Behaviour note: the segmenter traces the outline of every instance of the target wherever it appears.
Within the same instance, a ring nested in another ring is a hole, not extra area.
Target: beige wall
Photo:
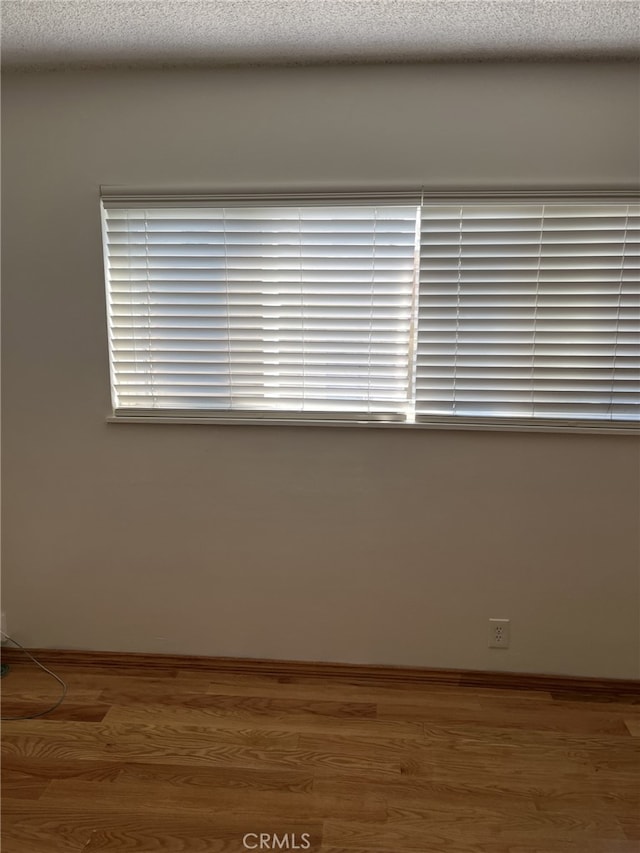
[[[639,459],[637,438],[626,436],[318,428],[107,425],[109,398],[98,203],[98,184],[228,187],[378,185],[618,185],[638,181],[638,74],[633,65],[593,63],[224,71],[102,72],[5,75],[3,100],[4,348],[4,603],[10,632],[26,645],[37,646],[329,660],[633,677],[639,675]],[[489,616],[512,619],[512,648],[506,652],[486,648]]]

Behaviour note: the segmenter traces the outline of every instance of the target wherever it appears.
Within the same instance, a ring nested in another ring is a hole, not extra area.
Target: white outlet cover
[[[509,648],[510,642],[510,619],[501,619],[493,618],[489,620],[489,640],[488,644],[490,648],[496,648],[505,649]]]

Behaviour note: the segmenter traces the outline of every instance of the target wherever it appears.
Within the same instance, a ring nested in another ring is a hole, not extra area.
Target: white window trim
[[[210,191],[204,192],[194,188],[169,188],[161,190],[115,186],[102,186],[99,191],[103,207],[127,205],[132,208],[172,204],[197,207],[283,204],[318,205],[329,203],[362,204],[419,204],[427,198],[435,203],[463,203],[491,201],[530,202],[592,201],[599,203],[639,200],[640,187],[555,189],[531,188],[493,190],[456,188],[449,190],[412,187],[374,191],[336,189],[327,191],[305,191],[300,189],[287,193],[276,190],[261,192]],[[640,425],[632,421],[619,421],[552,418],[433,416],[416,421],[402,420],[384,415],[364,420],[358,415],[336,418],[329,413],[298,414],[294,417],[276,417],[273,412],[240,414],[233,412],[204,415],[194,411],[122,410],[117,414],[112,411],[106,418],[106,423],[131,425],[294,426],[364,428],[572,433],[583,434],[640,435]]]
[[[167,416],[163,414],[146,417],[142,415],[116,415],[111,414],[106,417],[107,424],[132,425],[165,425],[254,426],[357,428],[439,430],[464,430],[557,433],[626,435],[640,436],[640,428],[629,424],[614,426],[609,422],[605,421],[606,426],[599,426],[599,422],[554,422],[537,420],[524,423],[524,419],[503,419],[499,422],[487,419],[475,418],[471,421],[464,421],[456,416],[456,420],[410,422],[404,421],[387,421],[337,420],[302,417],[294,419],[241,417],[236,416],[222,417],[200,417],[183,415]]]

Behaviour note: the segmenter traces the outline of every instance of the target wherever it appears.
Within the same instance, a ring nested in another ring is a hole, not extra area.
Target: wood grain
[[[118,657],[92,665],[88,655],[63,654],[59,673],[70,683],[67,700],[45,718],[4,723],[2,735],[2,853],[154,853],[246,853],[245,833],[275,833],[292,841],[309,832],[311,853],[634,853],[640,852],[640,706],[629,683],[614,687],[539,680],[527,691],[521,682],[500,678],[494,688],[480,678],[448,674],[444,680],[352,671],[337,673],[273,667],[259,671],[214,667],[210,672],[199,659],[191,668],[174,660]],[[55,686],[30,664],[15,662],[3,683],[3,714],[32,712],[55,699]]]
[[[633,719],[625,719],[624,722],[626,727],[631,735],[635,737],[640,737],[640,718]]]

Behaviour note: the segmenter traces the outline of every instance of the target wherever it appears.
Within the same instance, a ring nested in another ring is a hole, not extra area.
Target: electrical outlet
[[[488,644],[490,648],[508,648],[510,643],[510,619],[489,619],[489,640]]]

